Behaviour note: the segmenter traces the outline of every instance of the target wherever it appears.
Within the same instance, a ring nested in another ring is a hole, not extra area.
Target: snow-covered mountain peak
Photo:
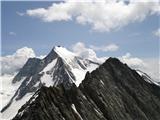
[[[55,46],[54,49],[54,50],[57,54],[59,58],[60,57],[63,61],[64,63],[70,65],[72,67],[77,67],[79,66],[76,66],[75,61],[76,63],[76,56],[77,58],[76,54],[75,54],[72,52],[63,47],[59,46]]]
[[[64,57],[71,57],[71,58],[77,55],[63,47],[59,46],[55,46],[54,49],[54,50],[59,56],[63,58]]]
[[[61,83],[66,83],[64,82],[68,81],[68,83],[74,83],[78,86],[84,78],[87,71],[91,71],[98,67],[99,64],[97,63],[91,62],[90,60],[84,59],[80,57],[79,57],[74,53],[70,51],[63,47],[59,46],[55,46],[52,50],[49,55],[51,54],[51,55],[56,53],[57,56],[48,64],[44,68],[40,73],[44,73],[41,78],[41,82],[45,84],[47,86],[56,86]],[[65,79],[61,77],[64,73],[67,77],[67,79],[66,80],[62,80]],[[59,73],[62,71],[63,71],[63,73]],[[61,71],[58,70],[61,69]],[[51,81],[53,82],[48,82]],[[59,79],[60,78],[62,79]]]
[[[19,87],[13,96],[8,103],[2,110],[2,117],[7,118],[12,118],[16,113],[21,106],[39,89],[43,86],[49,87],[50,86],[56,86],[62,83],[66,88],[70,87],[72,83],[74,83],[78,86],[84,78],[87,71],[91,72],[92,71],[96,69],[99,65],[99,64],[94,62],[90,60],[84,59],[71,52],[65,48],[60,46],[55,46],[47,56],[43,59],[39,59],[35,58],[29,59],[26,63],[20,70],[18,74],[14,77],[13,82],[14,83],[20,83]]]

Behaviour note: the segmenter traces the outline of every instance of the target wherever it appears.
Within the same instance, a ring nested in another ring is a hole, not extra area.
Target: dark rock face
[[[136,71],[129,68],[126,64],[122,64],[118,59],[113,58],[109,58],[106,62],[97,69],[91,73],[87,73],[85,78],[78,88],[73,84],[70,89],[66,89],[63,84],[56,87],[41,87],[35,94],[26,104],[22,106],[18,113],[13,120],[74,120],[133,120],[160,120],[160,87],[153,84],[150,84],[143,79]]]
[[[49,54],[43,59],[33,58],[29,58],[25,65],[24,64],[23,68],[21,68],[20,72],[15,76],[12,82],[15,83],[21,80],[23,76],[24,77],[27,77],[25,76],[29,77],[37,74],[47,65],[49,64],[47,63],[51,63],[50,62],[58,57],[57,53],[54,51],[54,47]]]

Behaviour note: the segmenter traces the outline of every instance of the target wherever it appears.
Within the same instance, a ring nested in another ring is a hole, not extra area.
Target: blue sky
[[[25,46],[30,47],[34,50],[37,55],[47,54],[53,46],[57,45],[61,45],[70,48],[70,46],[80,41],[86,44],[86,46],[94,45],[95,46],[101,46],[109,44],[115,44],[119,46],[118,50],[113,52],[109,52],[97,51],[97,56],[121,56],[128,52],[135,56],[142,58],[159,58],[159,38],[152,33],[159,28],[159,16],[156,14],[151,15],[146,17],[143,21],[139,22],[133,22],[119,29],[115,29],[111,31],[100,32],[92,30],[90,24],[83,25],[79,24],[74,20],[68,21],[62,21],[44,22],[40,19],[36,18],[32,16],[25,15],[21,16],[17,14],[17,12],[21,13],[25,13],[29,9],[43,8],[47,8],[52,5],[53,2],[35,2],[29,1],[31,2],[2,2],[2,32],[2,56],[14,53],[16,50]]]

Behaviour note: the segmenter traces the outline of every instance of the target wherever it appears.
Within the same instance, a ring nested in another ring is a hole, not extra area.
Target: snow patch
[[[83,68],[79,69],[72,69],[73,74],[75,75],[76,79],[75,83],[78,88],[79,84],[83,81],[81,80],[84,80],[85,76],[88,71],[91,72],[97,68],[99,66],[95,64],[90,64],[87,68],[86,70],[81,69]]]
[[[32,78],[31,76],[27,82],[26,86],[31,82]]]
[[[74,104],[71,105],[72,108],[79,117],[81,120],[83,120],[83,119],[77,110]]]
[[[70,58],[72,58],[77,55],[67,50],[66,48],[62,47],[58,47],[56,46],[54,50],[59,56],[66,59],[67,61],[69,57]]]
[[[54,82],[52,79],[51,75],[49,75],[45,73],[41,78],[41,82],[45,84],[45,86],[50,87],[48,86],[53,86]]]
[[[102,113],[101,114],[98,110],[94,108],[94,109],[99,116],[103,116]]]
[[[104,84],[104,83],[101,79],[100,82],[103,86]]]
[[[57,59],[55,59],[45,67],[40,73],[40,74],[44,74],[43,75],[40,80],[42,81],[40,82],[45,84],[45,86],[50,87],[48,86],[53,86],[54,84],[53,77],[50,73],[50,72],[54,67],[57,61]]]
[[[0,102],[0,111],[4,106],[8,105],[7,104],[13,96],[14,95],[16,91],[24,80],[27,78],[25,77],[24,77],[19,81],[21,82],[17,82],[13,84],[12,81],[15,75],[4,75],[0,76],[1,85],[0,90],[0,100],[3,102]]]
[[[37,96],[38,98],[39,91],[35,93],[31,98],[29,102],[29,105],[36,100]],[[22,116],[26,109],[26,107],[24,110],[18,113],[19,116]],[[27,107],[28,107],[28,106],[27,105]]]
[[[150,76],[140,70],[136,70],[137,73],[142,77],[143,77],[143,79],[147,82],[151,84],[156,84],[154,85],[160,86],[160,84],[159,84],[153,80]]]
[[[45,67],[42,71],[42,72],[39,73],[50,71],[55,65],[57,61],[57,59],[55,59]]]
[[[38,87],[40,82],[38,81],[34,86],[34,87]]]
[[[15,98],[13,101],[11,105],[10,104],[10,108],[9,106],[2,114],[1,112],[2,119],[6,119],[7,120],[11,119],[16,115],[18,111],[21,107],[21,106],[25,104],[27,100],[28,101],[30,99],[33,94],[29,93],[27,94],[21,99],[16,101]]]
[[[82,97],[87,100],[86,96],[84,94]]]

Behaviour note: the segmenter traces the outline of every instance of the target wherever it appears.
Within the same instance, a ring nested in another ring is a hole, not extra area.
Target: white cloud
[[[2,74],[13,74],[19,70],[25,63],[28,59],[28,58],[33,57],[35,57],[35,54],[33,50],[31,49],[33,48],[24,47],[22,48],[17,50],[14,54],[0,57],[1,70]]]
[[[18,12],[17,10],[16,14],[20,16],[24,16],[25,14],[26,13]]]
[[[157,30],[153,32],[155,36],[160,37],[160,28],[158,29]]]
[[[86,25],[86,24],[90,25],[93,30],[99,31],[101,32],[115,30],[134,22],[140,22],[144,20],[147,16],[160,13],[160,6],[159,0],[140,0],[142,1],[136,0],[129,0],[129,4],[127,4],[122,0],[91,0],[78,2],[75,0],[67,0],[64,2],[58,3],[54,3],[50,6],[47,8],[40,8],[27,10],[26,13],[27,15],[39,18],[46,22],[63,21],[75,20],[78,24]]]
[[[141,59],[143,58],[134,57],[129,53],[125,53],[127,54],[121,57],[118,58],[124,63],[128,63],[126,64],[131,67],[133,69],[140,70],[146,73],[150,76],[151,76],[151,78],[155,81],[156,81],[160,82],[160,70],[159,72],[160,64],[160,60],[157,58],[149,58]]]
[[[16,36],[16,33],[14,32],[9,32],[9,35]]]
[[[120,58],[121,61],[128,64],[129,66],[135,69],[137,69],[143,66],[145,67],[145,64],[143,60],[139,58],[135,57],[132,57],[130,53],[127,53],[121,57]]]
[[[90,48],[96,51],[102,51],[106,52],[113,51],[117,51],[119,48],[120,47],[115,44],[108,44],[110,45],[102,46],[97,46],[91,45]]]
[[[108,57],[104,57],[98,58],[94,50],[91,49],[86,47],[84,43],[80,42],[77,43],[73,45],[72,46],[72,51],[78,55],[79,56],[86,59],[95,60],[93,61],[103,63],[107,58]]]
[[[153,78],[153,80],[160,82],[160,59],[156,58],[158,59],[154,58],[155,59],[151,58],[149,59],[144,59],[144,62],[147,64],[145,68],[141,68],[142,71],[144,71]]]

